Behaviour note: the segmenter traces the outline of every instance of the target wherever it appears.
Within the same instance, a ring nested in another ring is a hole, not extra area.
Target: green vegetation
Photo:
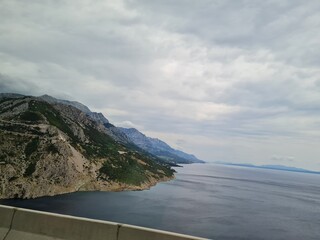
[[[22,102],[19,102],[11,106],[10,106],[8,110],[12,111],[13,109],[25,103],[25,101],[20,101]]]
[[[92,145],[90,144],[81,144],[82,147],[85,151],[84,155],[88,158],[95,157],[97,157],[101,155],[99,152],[100,152],[100,148]]]
[[[31,162],[25,171],[24,176],[24,177],[28,177],[32,175],[35,171],[36,167],[36,162]]]
[[[81,146],[85,149],[86,153],[85,155],[88,157],[110,157],[115,156],[119,153],[117,151],[121,149],[120,147],[111,137],[104,133],[99,131],[93,127],[91,126],[86,126],[85,130],[84,128],[84,133],[90,138],[91,142],[90,144],[82,144]]]
[[[35,135],[42,136],[45,134],[39,130],[41,129],[37,127],[27,126],[16,122],[12,123],[14,122],[10,123],[4,123],[6,124],[0,123],[0,130],[4,130],[6,131],[19,133],[26,134],[31,134]]]
[[[1,104],[7,101],[13,100],[16,98],[11,98],[5,97],[1,99],[0,100],[0,104]]]
[[[99,163],[105,162],[99,170],[99,179],[129,184],[138,186],[152,178],[159,178],[173,175],[173,171],[166,165],[161,163],[159,159],[148,153],[141,150],[134,145],[124,145],[116,141],[106,133],[100,131],[95,123],[89,119],[82,119],[78,122],[76,111],[66,112],[71,109],[63,109],[63,105],[57,108],[49,103],[32,98],[28,98],[27,100],[4,103],[0,106],[6,106],[6,110],[13,108],[21,104],[28,104],[29,108],[25,111],[22,107],[19,115],[17,110],[0,122],[0,142],[5,143],[0,151],[0,161],[5,164],[10,163],[13,167],[22,165],[25,171],[20,173],[25,177],[32,177],[36,179],[35,173],[38,160],[45,158],[48,154],[52,154],[53,161],[59,161],[61,154],[57,145],[52,143],[52,140],[58,141],[62,145],[64,141],[59,139],[59,134],[50,128],[48,128],[46,133],[40,132],[44,129],[41,125],[25,123],[48,123],[52,126],[56,127],[68,136],[67,141],[65,146],[70,143],[90,160]],[[82,130],[85,136],[84,140],[76,135],[82,136]],[[14,177],[8,181],[15,181]]]
[[[115,145],[114,142],[114,140],[106,134],[99,131],[93,127],[91,126],[86,126],[85,130],[84,130],[86,135],[95,143],[101,146],[104,145]]]
[[[26,145],[25,150],[26,157],[31,161],[25,171],[24,176],[24,177],[28,177],[31,176],[36,169],[36,165],[38,160],[39,160],[38,150],[40,141],[39,138],[34,138]],[[32,155],[33,154],[35,155]]]
[[[4,104],[4,106],[1,106],[0,111],[0,113],[4,113],[5,112],[11,111],[15,108],[25,103],[25,101],[21,101],[17,103],[12,105],[9,104],[9,105]],[[15,100],[17,99],[5,98],[0,100],[0,104],[4,103],[10,100]]]
[[[78,140],[71,130],[66,122],[58,111],[48,103],[47,102],[37,101],[33,101],[35,100],[31,101],[30,100],[30,104],[29,109],[34,112],[38,112],[42,114],[47,120],[51,125],[55,126],[59,129],[65,133],[74,141]]]
[[[173,175],[174,170],[173,170],[166,166],[163,166],[154,162],[153,160],[145,158],[138,153],[134,152],[129,152],[124,156],[119,156],[115,158],[105,161],[103,165],[99,170],[99,177],[105,180],[117,181],[129,184],[138,185],[148,180],[146,174],[147,172],[152,173],[154,177],[159,176],[158,170],[162,171],[164,176],[169,177]],[[136,161],[138,159],[143,159],[143,162]]]
[[[5,164],[15,164],[20,162],[24,157],[25,150],[26,144],[30,141],[30,137],[28,136],[20,136],[14,133],[7,131],[1,131],[1,128],[0,131],[0,162],[4,163]]]
[[[7,158],[5,154],[1,153],[0,156],[0,162],[5,163],[3,164],[7,164],[8,163]]]
[[[26,145],[25,150],[25,154],[27,158],[29,158],[31,154],[37,151],[39,143],[39,138],[35,138],[33,139]]]
[[[143,167],[134,160],[129,158],[125,159],[121,159],[110,162],[111,161],[106,161],[103,165],[99,170],[100,174],[105,174],[109,178],[105,180],[109,180],[116,181],[126,183],[128,184],[139,185],[145,181],[147,180]]]
[[[147,173],[152,174],[156,178],[160,178],[161,175],[169,177],[173,175],[174,170],[170,169],[170,166],[162,165],[154,161],[153,156],[147,153],[140,153],[135,146],[124,146],[116,142],[107,135],[91,127],[87,127],[84,133],[92,139],[93,144],[84,147],[87,153],[93,154],[99,157],[106,157],[108,159],[99,170],[99,178],[106,180],[115,181],[135,185],[140,185],[144,182],[148,181]],[[118,153],[118,150],[127,152],[123,155]]]
[[[59,154],[59,150],[58,149],[54,144],[50,144],[47,148],[47,151],[52,154]]]
[[[25,121],[36,122],[43,120],[42,116],[39,113],[30,111],[25,111],[25,112],[21,114],[20,119]]]
[[[16,176],[12,176],[14,177],[9,178],[9,182],[11,182],[19,178]]]

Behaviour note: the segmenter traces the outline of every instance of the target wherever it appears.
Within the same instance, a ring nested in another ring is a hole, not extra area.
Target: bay
[[[269,239],[273,240],[288,239],[320,239],[320,175],[272,170],[210,164],[191,164],[177,169],[176,179],[169,182],[160,183],[149,190],[141,191],[109,192],[79,192],[50,197],[44,197],[35,199],[23,200],[14,199],[10,200],[0,200],[0,204],[8,205],[38,210],[124,223],[205,237],[211,239],[234,240],[247,239]]]

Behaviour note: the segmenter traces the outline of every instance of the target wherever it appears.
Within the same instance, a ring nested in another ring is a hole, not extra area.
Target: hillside
[[[113,125],[104,117],[102,113],[93,112],[86,106],[79,102],[57,99],[47,95],[40,96],[40,98],[50,103],[60,103],[72,106],[79,109],[88,115],[92,119],[98,123],[104,125],[107,134],[117,141],[129,146],[135,145],[137,148],[144,151],[144,154],[148,153],[157,157],[164,162],[174,165],[181,163],[187,164],[192,163],[203,163],[204,161],[200,160],[193,155],[172,148],[166,143],[161,140],[154,138],[148,137],[136,129],[132,128],[125,128],[117,127]]]
[[[134,128],[119,128],[129,139],[131,141],[144,150],[154,155],[167,162],[172,163],[203,163],[204,161],[197,159],[194,155],[188,154],[178,150],[174,149],[164,142],[158,139],[148,137]]]
[[[108,119],[105,118],[102,113],[92,112],[88,107],[83,104],[76,101],[72,101],[59,99],[52,97],[48,95],[43,95],[39,97],[39,98],[51,104],[61,104],[75,107],[76,108],[83,112],[96,122],[101,125],[101,124],[104,125],[106,133],[116,141],[120,142],[127,145],[132,143],[130,141],[125,134],[116,127],[109,122]]]
[[[160,162],[157,158],[129,146],[120,141],[116,141],[111,129],[115,127],[107,122],[99,121],[86,112],[82,111],[71,104],[61,103],[28,96],[20,96],[0,95],[0,198],[32,198],[41,196],[52,195],[82,190],[97,190],[118,191],[126,189],[146,189],[160,181],[172,179],[174,171],[166,164]],[[96,115],[97,119],[102,115]]]

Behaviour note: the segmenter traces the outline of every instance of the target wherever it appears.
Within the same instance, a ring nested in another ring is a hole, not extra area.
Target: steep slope
[[[103,124],[106,129],[106,133],[110,136],[115,140],[124,144],[129,144],[131,143],[127,136],[115,126],[109,123],[108,119],[106,119],[102,113],[94,112],[91,111],[88,107],[83,104],[76,101],[72,101],[59,99],[52,97],[48,95],[43,95],[38,98],[40,98],[48,103],[55,104],[59,103],[62,104],[72,106],[80,110],[90,117],[91,119],[95,121],[99,124]]]
[[[173,178],[173,170],[164,164],[160,164],[153,157],[131,149],[116,141],[108,134],[108,130],[102,122],[95,121],[86,113],[73,106],[59,103],[50,103],[39,98],[22,96],[9,97],[0,95],[0,198],[28,198],[65,193],[81,190],[106,190],[145,189],[159,182]]]
[[[139,147],[152,154],[164,160],[165,161],[173,163],[203,163],[204,161],[197,159],[194,155],[188,154],[178,150],[172,148],[167,144],[159,139],[153,138],[148,137],[134,128],[119,128],[122,132],[126,134],[129,139],[133,142]]]
[[[204,161],[200,160],[193,155],[172,148],[166,143],[158,139],[148,137],[134,128],[129,128],[129,129],[117,127],[113,125],[104,117],[102,113],[93,112],[86,106],[78,102],[74,101],[63,100],[54,98],[48,95],[44,95],[40,97],[40,98],[51,103],[60,103],[73,106],[86,113],[92,119],[98,123],[104,125],[109,136],[111,136],[113,139],[126,145],[134,145],[150,154],[154,155],[158,157],[163,161],[174,165],[178,163],[204,163]]]
[[[85,113],[91,113],[90,109],[86,106],[83,104],[76,101],[72,101],[59,99],[53,97],[45,94],[45,95],[40,96],[39,98],[47,102],[52,104],[59,103],[66,105],[69,105],[74,107],[80,110]]]

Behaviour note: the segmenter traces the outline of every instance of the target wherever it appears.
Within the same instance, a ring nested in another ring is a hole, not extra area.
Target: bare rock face
[[[83,190],[95,190],[118,191],[128,189],[135,190],[148,188],[160,181],[172,179],[174,171],[169,166],[160,163],[152,156],[147,156],[143,153],[119,143],[109,134],[110,130],[102,123],[93,119],[86,113],[68,104],[45,101],[35,97],[15,96],[0,96],[0,198],[33,198],[43,196],[47,196]]]

